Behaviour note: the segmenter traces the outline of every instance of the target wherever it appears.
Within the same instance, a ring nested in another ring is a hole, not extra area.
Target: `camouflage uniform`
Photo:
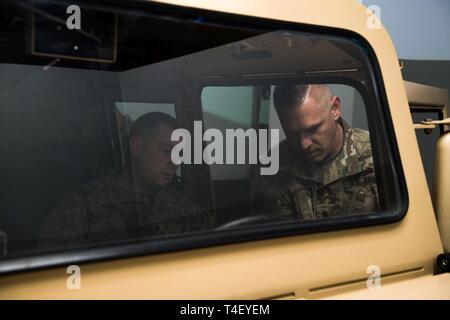
[[[283,141],[280,145],[280,170],[275,176],[261,176],[258,185],[254,208],[259,213],[263,212],[279,214],[286,219],[292,219],[307,220],[338,216],[360,214],[376,211],[378,207],[378,196],[370,141],[368,132],[357,128],[350,128],[342,119],[340,122],[345,134],[343,147],[338,155],[330,162],[322,166],[306,161],[299,157],[294,157],[289,150],[287,141]]]
[[[214,217],[192,201],[175,187],[167,187],[160,189],[149,195],[128,190],[119,185],[116,177],[110,176],[80,188],[64,200],[61,206],[55,209],[45,223],[41,232],[40,247],[63,247],[121,240],[167,234],[172,234],[206,230],[214,227]]]

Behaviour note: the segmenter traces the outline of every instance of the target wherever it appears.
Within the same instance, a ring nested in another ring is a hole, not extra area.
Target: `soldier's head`
[[[339,97],[332,95],[330,89],[325,85],[277,85],[273,93],[274,104],[276,109],[289,144],[294,151],[308,160],[317,163],[321,163],[330,159],[339,152],[342,144],[342,130],[338,122],[341,114],[340,103]]]
[[[176,172],[177,166],[171,161],[171,152],[173,147],[177,142],[171,141],[171,132],[179,127],[175,119],[168,115],[160,112],[152,112],[139,117],[133,124],[130,130],[129,139],[130,163],[136,179],[147,187],[164,187],[172,180]]]

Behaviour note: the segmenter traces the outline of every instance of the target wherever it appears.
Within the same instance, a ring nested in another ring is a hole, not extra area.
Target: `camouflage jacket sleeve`
[[[39,248],[58,248],[71,246],[84,245],[87,241],[88,228],[87,217],[87,213],[82,194],[74,194],[67,197],[60,206],[53,210],[42,226],[39,238]]]
[[[152,220],[156,222],[159,234],[169,234],[182,233],[211,230],[215,227],[215,216],[213,210],[206,210],[182,193],[174,190],[167,190],[158,194],[158,195],[153,212],[153,216]]]

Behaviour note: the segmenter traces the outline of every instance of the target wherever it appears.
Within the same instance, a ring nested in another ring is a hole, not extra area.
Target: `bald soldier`
[[[349,127],[341,117],[340,97],[333,96],[326,85],[282,85],[275,88],[273,96],[275,107],[287,139],[280,143],[280,169],[276,175],[260,177],[256,194],[254,209],[258,212],[276,213],[287,219],[307,220],[338,216],[361,214],[375,211],[378,207],[378,196],[369,133],[363,130]]]
[[[171,132],[178,127],[174,118],[162,113],[155,112],[144,115],[136,120],[130,130],[129,139],[129,147],[130,161],[118,175],[112,175],[81,187],[63,201],[61,205],[52,212],[42,229],[40,246],[52,248],[88,244],[149,236],[207,230],[214,227],[214,216],[204,210],[181,192],[174,182],[177,166],[171,161],[171,150],[176,142],[171,141]]]

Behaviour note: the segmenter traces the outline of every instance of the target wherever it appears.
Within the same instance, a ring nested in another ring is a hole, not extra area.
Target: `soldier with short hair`
[[[332,95],[330,89],[325,85],[280,85],[275,88],[273,96],[276,109],[287,139],[280,143],[280,169],[276,175],[259,177],[253,208],[258,212],[276,213],[287,219],[309,220],[337,216],[361,214],[376,211],[378,207],[378,196],[369,133],[364,130],[349,127],[341,117],[340,98]]]
[[[171,141],[171,132],[179,126],[175,119],[163,113],[154,112],[143,115],[134,122],[129,135],[129,150],[130,160],[122,171],[117,175],[111,175],[79,188],[65,199],[60,206],[53,211],[43,226],[40,238],[40,247],[55,248],[146,237],[165,234],[173,234],[206,230],[214,227],[214,214],[206,211],[186,196],[177,185],[175,176],[177,167],[171,160],[171,151],[176,142]]]

